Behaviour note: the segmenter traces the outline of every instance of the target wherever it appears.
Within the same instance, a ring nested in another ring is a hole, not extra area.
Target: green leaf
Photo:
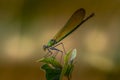
[[[64,64],[68,64],[71,52],[72,52],[72,50],[68,52],[64,57]]]
[[[46,57],[39,60],[36,62],[41,62],[46,63],[41,67],[44,71],[45,69],[46,75],[46,79],[49,80],[62,80],[63,76],[65,76],[70,79],[71,77],[71,76],[74,66],[73,62],[76,56],[77,51],[75,50],[77,49],[74,49],[70,51],[65,55],[64,56],[64,64],[61,64],[61,63],[57,61],[55,57]]]
[[[53,67],[58,68],[62,68],[62,65],[54,58],[56,57],[46,57],[48,58],[43,58],[37,61],[38,62],[42,62],[47,64],[51,64]]]
[[[49,80],[60,80],[60,76],[62,69],[58,68],[53,69],[52,67],[47,64],[44,64],[41,68],[45,70],[46,72],[46,79]]]
[[[70,51],[65,55],[64,60],[64,66],[62,70],[60,79],[62,80],[62,77],[65,76],[69,78],[70,78],[74,67],[73,63],[73,59],[74,60],[76,56],[76,51],[77,53],[76,49],[74,49]]]
[[[72,73],[74,66],[75,65],[70,65],[72,64],[68,65],[67,64],[66,73],[65,71],[64,76],[70,77]]]
[[[72,64],[74,59],[75,59],[77,54],[77,50],[75,48],[72,52],[71,57],[69,63],[70,64]]]

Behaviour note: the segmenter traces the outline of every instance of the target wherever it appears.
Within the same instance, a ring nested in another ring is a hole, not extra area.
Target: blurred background
[[[79,28],[74,32],[62,41],[65,45],[66,51],[68,51],[75,48],[77,49],[77,57],[72,77],[75,80],[120,80],[120,25],[120,0],[0,0],[0,80],[45,80],[45,74],[40,68],[41,63],[34,62],[38,59],[44,56],[46,52],[44,52],[42,46],[48,42],[65,24],[69,18],[74,12],[75,11],[80,8],[84,8],[86,11],[86,17],[92,13],[94,12],[95,16],[86,22]]]

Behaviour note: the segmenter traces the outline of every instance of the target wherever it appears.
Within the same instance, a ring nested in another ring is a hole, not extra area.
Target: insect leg
[[[55,50],[56,51],[55,58],[57,56],[58,52],[62,52],[60,53],[62,54],[60,58],[60,63],[62,61],[63,51],[60,50],[54,47],[50,47],[51,50]]]
[[[64,51],[65,55],[66,53],[66,51],[63,43],[62,42],[57,44],[53,47],[56,47],[60,45],[62,45],[62,47]]]
[[[48,51],[44,57],[47,57],[53,54],[51,50],[48,48],[47,49]]]
[[[60,50],[54,47],[51,47],[53,51],[54,49],[56,52],[54,56],[55,58],[57,56],[58,52],[61,52],[60,63],[62,61],[63,51]]]

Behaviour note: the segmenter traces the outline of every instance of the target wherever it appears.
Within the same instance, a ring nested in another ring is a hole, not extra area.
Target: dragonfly
[[[52,54],[52,50],[56,50],[55,51],[63,53],[63,51],[56,48],[57,46],[61,44],[64,50],[64,54],[65,52],[66,54],[64,46],[62,42],[59,42],[62,40],[72,33],[73,32],[85,22],[96,14],[92,13],[86,18],[85,17],[86,12],[84,8],[79,8],[79,9],[75,11],[68,21],[62,29],[61,27],[61,30],[46,44],[48,45],[43,45],[43,47],[44,51],[48,50],[49,51],[47,52]]]

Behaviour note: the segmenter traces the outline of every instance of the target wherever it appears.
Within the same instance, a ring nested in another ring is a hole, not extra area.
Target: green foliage
[[[69,80],[71,77],[74,66],[73,61],[75,59],[76,55],[76,49],[74,49],[74,50],[67,53],[64,57],[64,66],[62,70],[61,76],[61,80],[63,76],[67,77]]]
[[[64,60],[62,61],[64,61],[62,65],[62,63],[57,61],[55,56],[54,58],[53,56],[51,57],[41,58],[43,59],[38,60],[38,62],[42,62],[45,64],[41,66],[41,69],[45,70],[46,74],[46,79],[49,80],[62,80],[62,79],[64,76],[68,78],[68,80],[72,79],[71,78],[72,73],[74,66],[73,62],[76,56],[76,50],[75,48],[72,52],[72,50],[70,51],[65,55],[63,57]]]
[[[61,68],[53,68],[49,65],[48,64],[44,64],[41,68],[46,71],[46,79],[49,80],[60,80]]]
[[[43,58],[39,60],[38,61],[38,62],[42,62],[47,64],[51,64],[53,67],[58,68],[62,68],[62,65],[57,61],[55,57],[46,57],[48,58]]]

